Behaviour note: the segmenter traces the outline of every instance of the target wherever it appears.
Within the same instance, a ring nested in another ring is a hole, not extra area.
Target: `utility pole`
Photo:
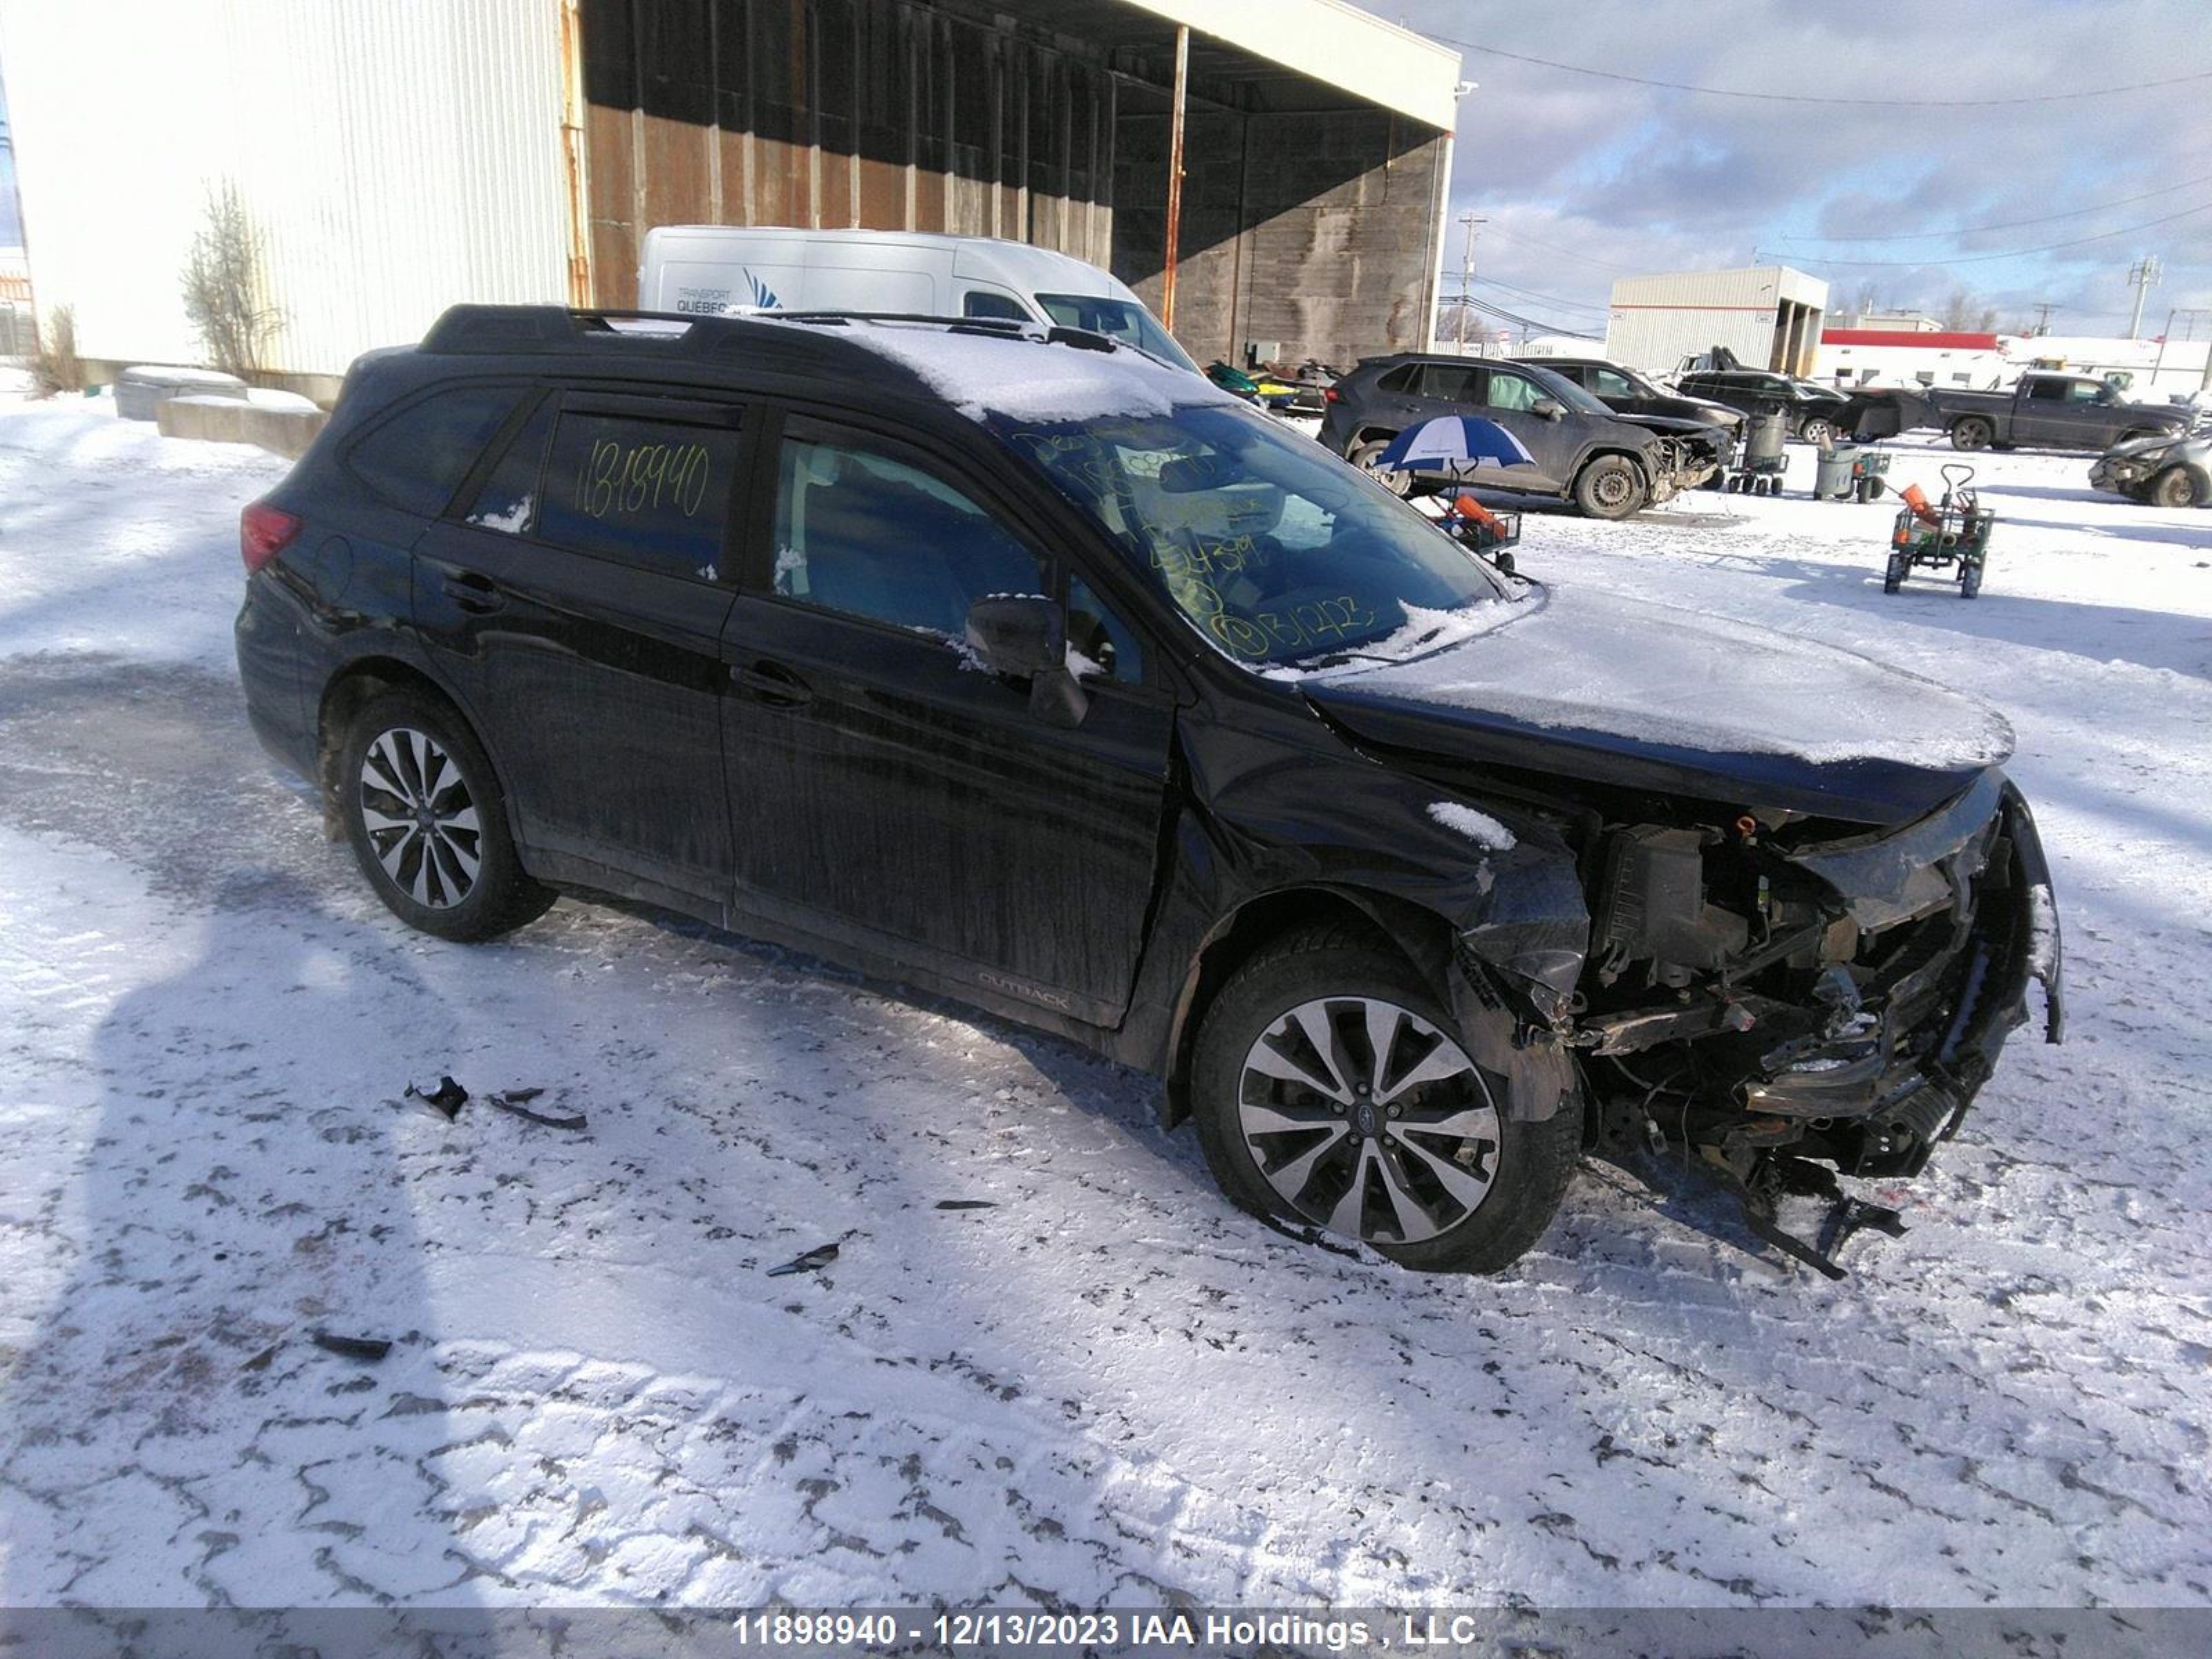
[[[2156,256],[2146,254],[2130,268],[2128,281],[2136,290],[2129,332],[2130,341],[2139,337],[2141,321],[2148,288],[2160,281],[2162,276],[2162,268]]]
[[[2054,302],[2039,301],[2034,304],[2038,314],[2034,332],[2038,337],[2049,334],[2049,320],[2051,313],[2055,307]]]
[[[1465,356],[1469,312],[1471,307],[1471,285],[1474,272],[1476,227],[1487,220],[1468,212],[1461,216],[1459,222],[1465,227],[1465,232],[1457,321],[1456,337],[1460,355]]]
[[[1185,122],[1188,72],[1189,27],[1180,24],[1177,28],[1170,131],[1161,324],[1172,334],[1176,321],[1177,271],[1184,165]]]

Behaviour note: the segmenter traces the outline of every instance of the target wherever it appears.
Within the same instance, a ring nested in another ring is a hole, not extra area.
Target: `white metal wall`
[[[0,0],[0,64],[5,67],[33,281],[40,307],[74,305],[80,352],[97,359],[191,363],[201,355],[179,302],[182,272],[211,186],[234,180],[264,236],[269,296],[284,314],[269,367],[296,374],[338,374],[364,349],[416,339],[444,306],[459,300],[564,301],[568,210],[560,139],[560,68],[557,0]]]
[[[1613,283],[1607,340],[1608,357],[1649,372],[1670,373],[1681,357],[1723,344],[1750,368],[1765,368],[1775,341],[1778,307],[1785,300],[1808,306],[1816,313],[1826,305],[1827,284],[1788,267],[1767,266],[1622,277]],[[1808,345],[1818,339],[1818,315],[1812,319]]]

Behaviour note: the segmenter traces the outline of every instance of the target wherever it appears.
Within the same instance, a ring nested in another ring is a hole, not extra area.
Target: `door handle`
[[[489,579],[473,573],[460,572],[446,574],[441,582],[441,591],[462,610],[477,614],[488,614],[502,609],[506,603],[505,596]]]
[[[748,665],[731,668],[731,678],[740,691],[769,706],[779,708],[799,708],[811,702],[814,693],[799,676],[780,664],[766,659],[760,659]]]

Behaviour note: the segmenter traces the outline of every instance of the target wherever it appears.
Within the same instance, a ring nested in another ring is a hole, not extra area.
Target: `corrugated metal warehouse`
[[[1105,264],[1166,315],[1171,136],[1179,97],[1186,131],[1172,325],[1194,356],[1241,358],[1248,341],[1334,361],[1426,344],[1432,331],[1459,68],[1457,54],[1333,0],[450,0],[434,6],[276,0],[0,0],[0,68],[9,91],[33,286],[41,305],[74,307],[81,351],[99,362],[194,362],[200,354],[180,302],[181,276],[211,191],[234,185],[264,238],[266,297],[283,313],[269,366],[322,391],[362,349],[411,339],[455,300],[633,303],[642,233],[655,223],[711,222],[939,230],[1024,240]]]
[[[1774,265],[1622,277],[1613,283],[1606,344],[1608,358],[1650,373],[1672,373],[1683,357],[1720,346],[1730,350],[1744,367],[1808,375],[1818,348],[1828,294],[1827,283],[1789,267]]]

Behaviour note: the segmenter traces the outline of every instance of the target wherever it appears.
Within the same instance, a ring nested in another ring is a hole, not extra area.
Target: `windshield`
[[[1136,416],[1054,423],[994,419],[997,434],[1041,466],[1056,487],[1101,524],[1190,624],[1223,653],[1250,665],[1322,663],[1369,653],[1395,658],[1436,642],[1456,623],[1449,613],[1518,596],[1462,545],[1308,438],[1257,412],[1227,404],[1181,408],[1170,416]]]
[[[1130,345],[1173,366],[1200,374],[1198,365],[1141,305],[1131,301],[1094,295],[1038,294],[1035,297],[1054,323],[1103,334],[1120,343]]]

